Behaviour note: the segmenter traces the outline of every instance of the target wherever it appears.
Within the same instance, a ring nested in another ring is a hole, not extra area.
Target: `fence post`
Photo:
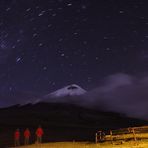
[[[134,128],[132,128],[132,130],[133,136],[135,141],[137,141],[137,140]]]
[[[112,145],[113,143],[112,131],[110,129],[110,138]]]
[[[98,140],[98,135],[96,131],[95,137],[95,141],[97,144]]]
[[[101,142],[102,138],[102,131],[99,131],[99,139]]]

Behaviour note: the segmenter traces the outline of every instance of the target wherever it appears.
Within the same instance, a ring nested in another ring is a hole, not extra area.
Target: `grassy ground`
[[[129,141],[131,142],[127,142],[120,144],[122,143],[116,143],[112,144],[109,142],[96,144],[92,143],[85,143],[81,142],[83,143],[71,142],[72,143],[68,142],[64,142],[54,143],[40,144],[42,145],[37,144],[26,146],[18,147],[21,148],[148,148],[148,141],[137,141],[139,142]]]

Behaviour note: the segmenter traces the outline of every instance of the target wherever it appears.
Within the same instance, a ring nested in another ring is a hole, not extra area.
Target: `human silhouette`
[[[20,133],[19,129],[15,129],[17,130],[14,132],[14,141],[15,147],[20,146]]]
[[[44,133],[42,128],[40,127],[42,126],[39,126],[36,131],[37,141],[37,143],[42,143],[42,137]]]
[[[24,144],[27,145],[29,144],[29,140],[31,135],[30,131],[27,127],[26,130],[24,132]]]

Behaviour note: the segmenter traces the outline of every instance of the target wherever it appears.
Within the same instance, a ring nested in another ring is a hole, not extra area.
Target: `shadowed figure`
[[[18,128],[14,133],[14,143],[15,147],[20,146],[20,132]]]
[[[42,137],[44,133],[42,128],[40,127],[42,126],[39,126],[36,131],[37,141],[37,143],[42,143]]]
[[[24,144],[27,145],[29,144],[29,142],[31,134],[29,129],[27,127],[26,130],[24,132]]]

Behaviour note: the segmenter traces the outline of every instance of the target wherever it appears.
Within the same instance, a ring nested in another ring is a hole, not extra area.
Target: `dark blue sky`
[[[148,69],[148,16],[147,1],[141,0],[76,0],[1,0],[0,9],[1,20],[0,25],[0,91],[3,92],[19,90],[20,91],[32,91],[37,92],[52,91],[72,83],[75,83],[87,89],[93,88],[99,85],[100,81],[107,76],[116,73],[125,73],[133,75],[139,75],[147,73]]]

